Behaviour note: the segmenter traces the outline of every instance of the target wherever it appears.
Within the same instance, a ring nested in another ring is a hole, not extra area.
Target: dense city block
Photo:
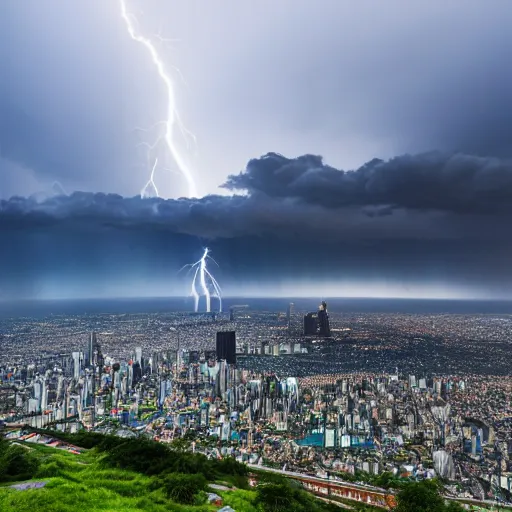
[[[361,500],[379,506],[387,506],[405,482],[442,479],[444,497],[462,502],[507,503],[512,482],[512,386],[507,355],[512,327],[510,316],[433,314],[327,313],[327,303],[322,303],[316,312],[299,311],[292,303],[282,312],[254,310],[246,305],[234,305],[228,313],[206,314],[169,313],[76,315],[1,320],[0,418],[10,437],[44,443],[47,438],[27,428],[73,433],[84,430],[130,437],[145,435],[173,447],[217,458],[231,457],[260,470],[272,471],[298,479],[310,490],[321,495],[324,483],[337,484],[340,498]]]

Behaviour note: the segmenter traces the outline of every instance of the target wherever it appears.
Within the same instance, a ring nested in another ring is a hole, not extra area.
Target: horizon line
[[[270,296],[265,295],[255,296],[233,295],[222,296],[222,300],[242,299],[245,300],[281,300],[285,301],[302,300],[323,300],[327,301],[332,300],[401,300],[424,301],[479,302],[512,302],[512,298],[486,298],[470,297],[466,298],[456,297],[428,297],[392,296],[388,297],[376,296],[333,296],[329,297],[323,296]],[[182,299],[185,301],[192,298],[188,296],[176,295],[157,295],[153,296],[112,296],[100,297],[96,296],[86,297],[28,298],[13,299],[3,298],[0,297],[0,304],[9,303],[34,302],[86,301],[105,300],[123,301],[124,300],[153,300]]]

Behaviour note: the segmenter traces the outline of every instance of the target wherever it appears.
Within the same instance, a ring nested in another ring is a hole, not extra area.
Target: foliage
[[[260,485],[257,490],[257,496],[256,503],[260,505],[265,512],[283,512],[292,510],[295,499],[294,498],[292,489],[285,484],[268,483],[270,484]]]
[[[0,486],[0,511],[33,512],[66,512],[70,510],[81,512],[103,511],[130,512],[141,510],[150,512],[187,511],[207,511],[204,506],[189,506],[181,505],[169,499],[161,486],[154,486],[154,478],[131,471],[104,467],[101,454],[97,451],[81,455],[72,454],[65,451],[35,444],[31,453],[41,461],[36,477],[40,481],[44,481],[48,483],[44,488],[22,491]]]
[[[230,457],[215,461],[215,467],[216,471],[224,475],[245,476],[249,473],[246,465],[238,463],[234,458]]]
[[[259,512],[257,506],[255,505],[256,497],[257,496],[256,491],[240,490],[229,492],[221,492],[219,493],[223,499],[223,504],[231,507],[237,512]]]
[[[13,445],[23,456],[36,461],[35,466],[31,468],[32,474],[23,478],[35,478],[48,484],[42,488],[23,491],[0,487],[0,510],[14,510],[21,512],[63,512],[69,510],[88,512],[115,510],[121,512],[133,512],[140,510],[152,512],[175,511],[211,511],[213,506],[206,504],[207,482],[228,482],[238,489],[230,491],[219,491],[225,503],[238,512],[329,512],[340,509],[335,505],[326,503],[315,498],[301,487],[300,483],[269,472],[251,471],[257,473],[260,484],[255,490],[248,490],[248,467],[237,462],[234,458],[208,459],[202,454],[178,451],[168,445],[143,438],[123,438],[83,432],[78,434],[68,434],[58,433],[58,437],[77,446],[85,446],[92,448],[79,455],[40,444],[30,444],[30,449],[19,445]],[[12,445],[0,440],[0,459]],[[43,432],[48,436],[54,433]]]
[[[312,495],[301,489],[301,487],[296,485],[290,485],[288,480],[282,483],[270,483],[260,484],[257,488],[254,504],[264,512],[330,512],[333,510],[339,510],[338,506],[317,500]]]
[[[116,467],[124,469],[129,469],[146,474],[158,474],[167,468],[167,461],[170,457],[169,449],[163,444],[141,439],[129,439],[114,446],[109,449],[104,449],[100,445],[100,450],[106,451],[108,455],[106,462]]]
[[[177,438],[172,441],[170,445],[173,450],[180,451],[186,451],[188,450],[190,446],[190,442],[186,439],[182,438]]]
[[[4,482],[22,480],[32,478],[37,472],[39,465],[39,460],[30,450],[23,446],[10,443],[1,438],[0,447],[0,482]]]
[[[397,506],[395,509],[396,512],[454,512],[458,510],[463,510],[458,504],[454,503],[445,504],[445,500],[440,493],[440,486],[438,482],[434,480],[425,480],[427,481],[410,483],[403,488],[397,495]]]
[[[460,504],[453,501],[450,501],[445,507],[445,512],[463,512],[464,510],[464,508]]]
[[[189,444],[186,440],[182,443],[168,445],[143,438],[122,438],[115,436],[83,431],[75,434],[70,434],[59,432],[49,432],[42,430],[40,432],[84,448],[93,448],[109,455],[105,459],[105,463],[118,468],[131,470],[150,475],[158,475],[173,472],[192,474],[200,473],[207,479],[211,480],[224,476],[236,476],[245,477],[247,473],[247,467],[233,459],[208,459],[205,455],[184,451],[185,444]]]
[[[170,473],[159,479],[153,484],[152,488],[163,488],[168,498],[169,498],[176,502],[184,504],[193,504],[197,502],[198,494],[207,489],[207,482],[204,476],[199,474]]]

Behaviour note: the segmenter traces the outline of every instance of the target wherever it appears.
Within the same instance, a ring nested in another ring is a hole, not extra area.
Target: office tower
[[[217,361],[225,360],[229,364],[236,364],[236,335],[235,331],[227,331],[223,332],[217,332],[216,339],[216,355]]]
[[[318,316],[318,332],[320,336],[326,337],[330,337],[331,334],[329,322],[329,318],[327,310],[327,304],[323,300],[319,307]]]
[[[33,397],[35,401],[35,410],[32,412],[40,412],[41,410],[41,406],[43,390],[43,385],[41,377],[37,376],[33,384]],[[28,411],[31,412],[33,411]]]
[[[95,353],[95,364],[99,367],[100,371],[100,373],[104,366],[104,356],[103,356],[99,342],[96,342]]]
[[[48,391],[46,378],[44,375],[41,380],[41,396],[40,407],[43,412],[47,407],[48,403]]]
[[[228,376],[229,368],[227,363],[224,360],[220,362],[220,366],[216,381],[217,382],[218,390],[219,395],[222,396],[227,391],[228,387]]]
[[[317,319],[314,313],[308,313],[308,314],[304,316],[304,336],[315,336],[317,333]]]
[[[89,337],[89,338],[86,351],[86,366],[92,366],[94,363],[94,353],[97,342],[97,336],[95,332],[92,332]]]
[[[127,371],[127,384],[128,390],[131,390],[133,386],[133,364],[131,364],[129,363]]]
[[[142,365],[142,348],[140,347],[136,347],[135,352],[135,362],[139,363],[141,367]]]
[[[81,369],[81,353],[79,352],[72,352],[73,366],[73,378],[78,379],[80,375]]]
[[[139,382],[142,378],[142,370],[141,366],[139,362],[135,362],[132,366],[132,385],[134,386],[139,383]]]
[[[287,320],[288,330],[290,330],[291,329],[292,321],[294,313],[294,303],[290,303],[287,310]]]

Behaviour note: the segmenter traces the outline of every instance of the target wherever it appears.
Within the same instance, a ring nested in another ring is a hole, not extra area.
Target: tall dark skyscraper
[[[317,321],[316,314],[314,313],[309,313],[304,316],[304,335],[307,336],[315,336],[317,333]]]
[[[327,310],[327,305],[325,301],[322,301],[319,308],[318,315],[318,334],[323,337],[330,337],[331,333],[330,329],[329,318]]]
[[[235,331],[227,331],[223,332],[217,332],[216,339],[216,355],[217,361],[225,360],[229,364],[236,364],[236,335]]]
[[[327,305],[324,300],[320,305],[317,313],[311,312],[304,316],[304,336],[313,336],[330,337],[331,335],[329,320],[327,309]]]

